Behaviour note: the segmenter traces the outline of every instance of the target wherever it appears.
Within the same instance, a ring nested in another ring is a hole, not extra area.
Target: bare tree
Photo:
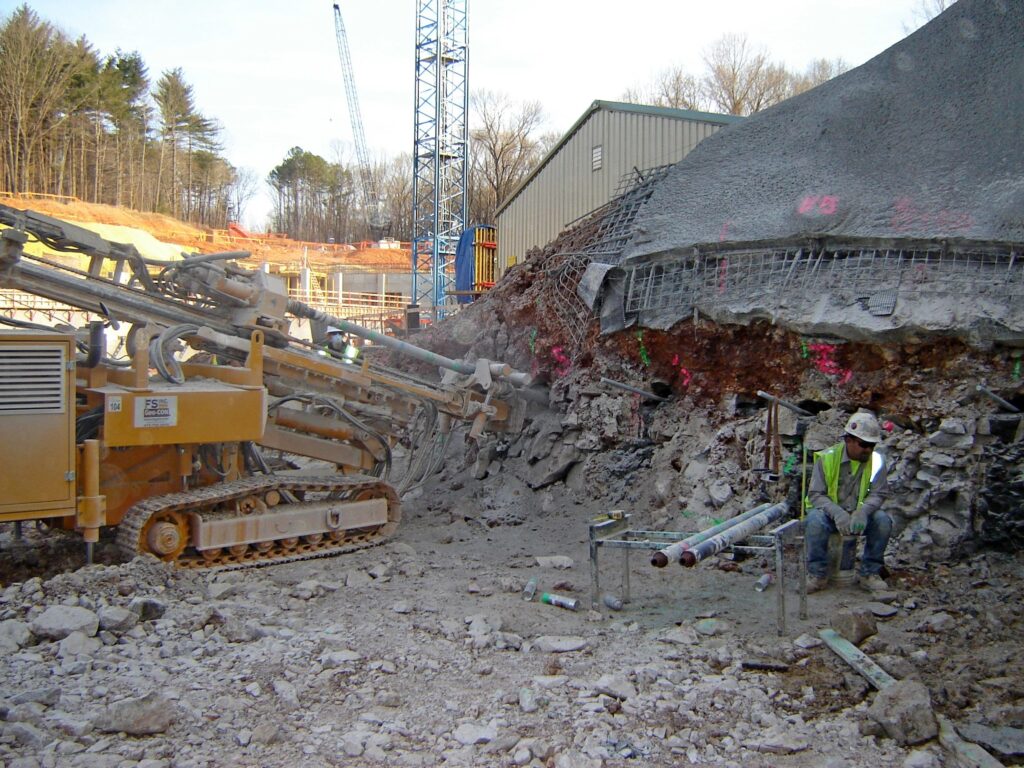
[[[699,79],[688,73],[681,66],[674,66],[660,72],[652,85],[645,88],[635,88],[627,89],[622,98],[626,102],[679,109],[706,110],[708,105]]]
[[[408,153],[402,153],[389,161],[383,168],[383,174],[378,186],[382,194],[382,200],[391,222],[391,235],[401,240],[410,240],[412,233],[412,156]]]
[[[544,114],[540,103],[536,101],[513,104],[507,94],[483,90],[473,94],[471,99],[476,126],[470,132],[471,148],[470,215],[472,220],[481,223],[492,223],[497,208],[529,172],[540,158],[540,145],[534,134],[544,122]]]
[[[843,73],[849,69],[848,65],[840,58],[830,60],[821,58],[811,62],[802,74],[791,75],[789,92],[790,96],[804,92],[824,83]]]
[[[237,222],[242,221],[246,207],[255,195],[259,184],[259,178],[254,170],[250,168],[240,168],[235,171],[234,177],[228,189],[228,208],[229,220]]]
[[[903,25],[905,33],[909,34],[943,12],[954,4],[957,0],[918,0],[918,6],[912,13],[911,21]]]
[[[744,35],[727,34],[711,45],[703,54],[707,72],[702,81],[703,93],[713,107],[722,112],[735,115],[749,115],[781,101],[787,97],[790,77],[785,68],[770,61],[767,52],[762,48],[753,46]]]

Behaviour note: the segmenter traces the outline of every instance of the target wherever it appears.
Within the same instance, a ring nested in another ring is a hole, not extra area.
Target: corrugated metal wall
[[[595,111],[549,162],[497,217],[498,239],[498,268],[502,274],[512,265],[523,261],[527,251],[535,246],[543,246],[555,238],[570,223],[608,202],[618,187],[622,176],[636,167],[640,170],[676,162],[690,152],[700,141],[724,126],[714,123],[600,108]],[[602,167],[595,171],[592,166],[594,149],[602,146]]]

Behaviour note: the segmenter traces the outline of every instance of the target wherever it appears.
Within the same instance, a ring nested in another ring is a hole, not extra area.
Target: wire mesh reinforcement
[[[578,353],[585,337],[588,324],[594,316],[591,310],[579,297],[577,289],[581,279],[591,261],[614,264],[618,262],[633,233],[633,225],[640,208],[650,197],[659,181],[664,178],[671,166],[665,165],[643,171],[634,170],[622,176],[613,199],[600,208],[574,223],[569,232],[593,229],[587,243],[576,251],[556,253],[557,266],[547,270],[555,282],[553,294],[558,315],[563,321],[571,342],[573,354]]]
[[[755,301],[780,306],[826,288],[831,293],[862,304],[869,313],[883,317],[894,312],[898,300],[948,296],[969,296],[997,301],[1017,301],[1024,297],[1024,260],[1011,249],[956,250],[919,248],[895,249],[830,248],[817,250],[797,247],[695,255],[639,265],[629,270],[625,302],[626,313],[673,309],[685,314],[692,306],[707,302]]]

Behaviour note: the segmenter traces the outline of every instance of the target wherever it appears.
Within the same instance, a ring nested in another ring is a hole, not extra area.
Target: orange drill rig
[[[0,286],[5,292],[83,311],[93,318],[84,329],[59,330],[5,315],[0,323],[0,522],[37,521],[82,532],[89,562],[101,528],[115,526],[117,546],[125,558],[145,553],[184,567],[240,567],[335,554],[383,541],[400,522],[400,493],[438,468],[454,426],[465,423],[471,436],[521,430],[529,377],[497,362],[451,360],[289,299],[282,279],[236,265],[247,253],[191,255],[159,265],[143,258],[133,246],[110,242],[80,227],[35,213],[0,205]],[[359,365],[288,335],[294,317],[330,325],[446,369],[442,382],[431,382],[366,362]],[[107,330],[129,323],[123,360],[106,353]],[[38,241],[57,254],[76,254],[77,265],[25,252],[29,241]]]

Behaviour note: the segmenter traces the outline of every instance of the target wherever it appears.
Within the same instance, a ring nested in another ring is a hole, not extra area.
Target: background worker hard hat
[[[327,326],[325,333],[329,335],[333,333],[342,333],[341,329],[334,326]]]
[[[845,426],[845,433],[866,442],[872,443],[876,443],[880,442],[882,438],[880,425],[877,420],[872,414],[864,412],[859,412],[852,415]]]

